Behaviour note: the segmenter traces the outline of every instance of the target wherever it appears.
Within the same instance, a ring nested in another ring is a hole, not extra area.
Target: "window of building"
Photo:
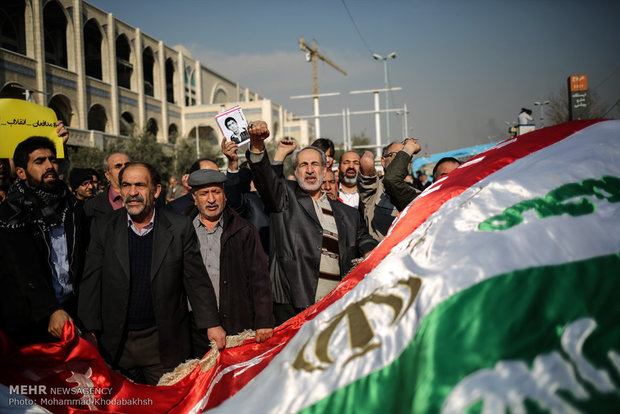
[[[165,70],[166,82],[166,94],[167,102],[175,103],[174,90],[174,72],[175,66],[171,58],[166,60]]]
[[[99,26],[94,19],[90,19],[84,26],[84,41],[85,65],[86,75],[102,80],[102,55],[101,51],[102,41],[102,34]]]
[[[176,143],[178,136],[178,128],[176,124],[173,123],[169,125],[168,132],[168,139],[169,143],[174,144]]]
[[[149,96],[154,96],[154,78],[153,74],[154,62],[154,56],[151,48],[147,47],[143,52],[143,65],[144,87],[144,93]]]
[[[88,116],[88,130],[95,130],[104,132],[106,131],[107,119],[105,108],[99,104],[95,104],[89,109]]]
[[[196,95],[195,76],[195,72],[190,66],[186,66],[184,75],[185,91],[185,106],[192,106],[196,105]]]
[[[52,97],[48,104],[49,108],[53,109],[56,114],[57,118],[63,122],[65,126],[70,126],[72,121],[72,114],[73,112],[69,98],[64,95],[59,94]]]
[[[43,9],[45,48],[45,62],[67,68],[67,44],[66,40],[67,22],[66,17],[61,7],[58,2],[52,0],[47,3]]]
[[[128,112],[122,112],[120,119],[120,135],[125,136],[134,136],[134,130],[135,126],[134,119],[132,114]]]
[[[158,133],[158,126],[157,121],[153,118],[149,118],[147,121],[146,126],[146,130],[147,134],[152,135],[150,136],[156,137]]]
[[[125,88],[130,89],[131,87],[131,79],[133,71],[133,66],[130,62],[131,58],[131,50],[129,42],[126,36],[123,34],[116,38],[116,56],[117,78],[118,85]]]
[[[3,2],[0,6],[0,47],[21,54],[26,54],[25,39],[25,1],[13,1],[11,2]]]

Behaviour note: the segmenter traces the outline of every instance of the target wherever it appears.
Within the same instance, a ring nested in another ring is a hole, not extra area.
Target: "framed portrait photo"
[[[235,107],[228,109],[222,113],[215,116],[216,121],[222,133],[229,142],[233,142],[240,146],[249,142],[250,138],[247,121],[240,106],[235,106]]]

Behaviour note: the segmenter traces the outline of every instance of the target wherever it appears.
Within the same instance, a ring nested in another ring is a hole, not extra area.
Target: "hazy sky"
[[[532,104],[559,93],[570,74],[587,74],[590,90],[595,89],[608,108],[620,98],[620,1],[586,0],[495,1],[487,0],[416,0],[408,1],[344,0],[362,36],[356,31],[342,0],[214,1],[97,0],[89,2],[168,45],[183,44],[204,64],[299,115],[312,114],[311,99],[291,100],[289,96],[310,94],[312,86],[311,68],[298,44],[300,35],[309,41],[316,39],[321,52],[349,73],[346,77],[323,62],[319,64],[320,93],[341,92],[340,96],[322,98],[321,113],[340,112],[346,106],[353,111],[373,109],[373,95],[350,95],[348,91],[384,88],[383,63],[372,59],[372,52],[384,56],[396,51],[397,59],[388,61],[389,85],[404,88],[390,94],[390,107],[401,107],[406,102],[409,111],[407,135],[423,138],[423,150],[439,152],[506,138],[506,121],[515,121],[521,106],[531,108],[538,123],[541,111]],[[365,133],[375,142],[374,115],[356,115],[351,118],[352,134]],[[322,135],[342,142],[342,122],[340,118],[321,121]],[[391,116],[391,137],[402,139],[402,117],[395,114]],[[608,116],[620,117],[620,112],[614,108]],[[385,139],[385,118],[382,114],[383,143]]]

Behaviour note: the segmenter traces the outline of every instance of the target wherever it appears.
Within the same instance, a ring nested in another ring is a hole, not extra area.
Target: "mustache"
[[[142,196],[138,195],[134,196],[127,196],[124,200],[125,203],[133,202],[135,201],[144,203],[144,199]]]
[[[43,178],[47,177],[51,177],[58,178],[58,173],[53,169],[48,169],[42,176]]]
[[[351,168],[347,168],[345,172],[346,173],[350,172],[348,171],[356,172],[356,170],[354,168],[350,167]]]

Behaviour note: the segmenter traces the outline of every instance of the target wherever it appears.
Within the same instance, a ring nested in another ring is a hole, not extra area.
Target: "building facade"
[[[98,147],[103,150],[113,140],[142,131],[150,133],[161,143],[174,145],[179,137],[205,136],[217,142],[221,136],[213,117],[227,108],[240,104],[248,121],[260,119],[267,121],[276,140],[285,137],[295,138],[300,145],[307,145],[314,134],[312,127],[306,120],[293,120],[293,115],[282,107],[214,71],[195,59],[185,47],[167,45],[82,0],[3,0],[0,4],[0,98],[27,99],[53,109],[59,118],[71,129],[71,145]]]

